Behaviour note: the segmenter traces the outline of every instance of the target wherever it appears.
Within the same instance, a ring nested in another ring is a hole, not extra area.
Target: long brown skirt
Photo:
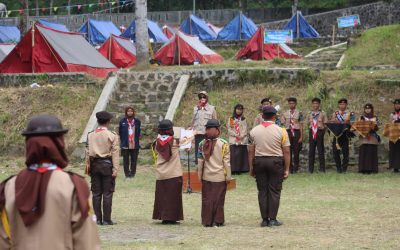
[[[182,177],[175,177],[170,179],[162,180],[157,180],[156,183],[155,199],[154,206],[153,215],[153,219],[158,220],[179,221],[184,219],[183,214],[182,191]]]
[[[245,145],[235,146],[237,145],[230,145],[230,154],[231,172],[234,173],[241,173],[248,172],[250,171],[248,157],[248,153],[247,146]]]
[[[202,217],[202,225],[212,225],[214,221],[214,223],[224,223],[224,208],[225,196],[227,188],[226,182],[213,182],[202,180],[202,209],[201,213]]]
[[[378,160],[377,145],[368,144],[364,144],[360,146],[359,155],[359,172],[362,173],[377,173],[378,171]]]
[[[395,142],[397,143],[389,142],[389,168],[398,169],[400,169],[400,141]]]
[[[204,141],[205,135],[203,134],[199,134],[195,135],[195,164],[198,164],[198,160],[197,158],[199,146],[199,144],[203,139]]]

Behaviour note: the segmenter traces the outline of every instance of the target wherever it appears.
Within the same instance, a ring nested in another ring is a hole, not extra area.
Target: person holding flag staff
[[[261,102],[262,108],[266,107],[267,106],[272,106],[272,99],[270,98],[264,98]],[[253,127],[260,125],[263,122],[262,113],[256,117],[254,121],[254,125]],[[280,115],[276,115],[276,119],[275,123],[279,126],[281,125]]]
[[[348,131],[346,131],[337,139],[334,137],[332,145],[333,154],[337,169],[337,173],[346,173],[348,165],[349,159],[350,140],[347,135]],[[347,109],[348,105],[348,102],[346,98],[343,98],[338,101],[339,110],[335,111],[332,115],[332,120],[336,122],[349,122],[351,126],[355,120],[355,116],[353,112],[351,112]],[[343,160],[341,163],[340,154],[340,148],[343,155]]]
[[[319,164],[319,173],[325,173],[325,165],[324,142],[324,137],[326,129],[325,125],[328,120],[325,112],[320,108],[321,100],[318,98],[313,98],[312,101],[313,109],[307,113],[306,118],[306,123],[309,130],[309,169],[308,173],[312,174],[314,170],[315,154],[315,149],[318,148]]]
[[[391,140],[389,143],[389,169],[392,168],[394,173],[398,173],[400,168],[400,144],[399,140],[395,143],[394,144]],[[390,123],[400,123],[400,99],[397,99],[393,102],[394,106],[394,110],[395,111],[390,114]]]
[[[302,148],[303,136],[303,113],[296,109],[297,103],[297,99],[293,97],[288,99],[289,110],[284,113],[281,118],[281,122],[287,131],[289,136],[290,144],[290,174],[297,174],[299,166],[300,159],[299,155]],[[294,156],[294,161],[292,160]]]
[[[152,151],[156,161],[156,167],[157,175],[154,206],[152,219],[157,220],[162,220],[162,224],[179,224],[179,221],[183,220],[182,185],[183,181],[182,176],[182,169],[179,154],[179,147],[185,145],[193,140],[198,131],[195,130],[187,136],[181,139],[178,137],[174,137],[173,123],[169,120],[165,119],[160,122],[158,126],[158,133],[160,136],[152,145]],[[157,151],[158,155],[154,152]]]
[[[248,151],[247,147],[248,141],[248,128],[247,121],[243,114],[244,106],[238,103],[234,108],[233,116],[228,118],[228,127],[229,141],[231,156],[231,165],[232,173],[238,173],[249,172],[248,157]]]
[[[224,206],[227,187],[231,180],[230,152],[228,142],[220,138],[220,125],[219,121],[215,119],[211,119],[206,123],[205,139],[200,142],[198,154],[199,163],[198,168],[198,175],[199,179],[202,183],[202,210],[201,214],[202,220],[202,224],[207,227],[215,227],[224,226]]]
[[[199,104],[195,107],[194,107],[191,125],[198,133],[195,137],[195,163],[198,164],[197,156],[198,148],[199,143],[204,139],[205,129],[205,124],[211,119],[217,119],[217,115],[215,107],[210,104],[209,103],[209,94],[205,91],[203,91],[198,94],[199,100]]]

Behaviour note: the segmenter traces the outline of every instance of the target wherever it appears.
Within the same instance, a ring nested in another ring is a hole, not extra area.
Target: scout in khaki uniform
[[[243,112],[244,108],[242,104],[237,104],[234,108],[232,117],[228,117],[228,127],[229,141],[231,156],[231,164],[232,174],[237,173],[249,172],[248,157],[248,151],[247,147],[248,141],[248,135],[249,131],[246,118],[244,117]]]
[[[325,112],[320,109],[320,104],[321,100],[318,98],[314,98],[312,101],[313,109],[307,113],[306,118],[306,123],[309,130],[309,169],[308,173],[312,174],[314,170],[315,154],[315,148],[317,147],[318,150],[319,162],[320,165],[319,170],[320,173],[325,173],[325,166],[324,143],[324,137],[326,129],[325,125],[328,120]]]
[[[157,175],[153,216],[153,220],[162,220],[162,224],[179,224],[179,221],[183,220],[182,189],[182,168],[179,155],[179,147],[192,141],[197,133],[195,130],[187,136],[180,139],[178,137],[174,137],[173,123],[169,120],[162,120],[158,127],[158,132],[160,136],[152,145],[153,156],[156,158],[156,167]],[[157,157],[155,151],[159,152]]]
[[[337,173],[346,173],[348,165],[349,159],[349,147],[350,141],[347,135],[347,130],[343,135],[339,137],[336,142],[336,137],[334,137],[332,145],[333,153],[337,169]],[[338,101],[339,109],[332,114],[332,121],[348,122],[352,125],[355,121],[355,117],[353,112],[351,112],[347,109],[348,103],[347,99],[343,98]],[[343,161],[341,164],[340,153],[340,149],[337,148],[336,144],[338,144],[342,151],[343,155]]]
[[[199,100],[199,104],[195,107],[194,107],[192,119],[191,127],[195,127],[194,128],[198,133],[195,137],[195,152],[197,153],[198,151],[198,146],[200,142],[204,139],[205,129],[205,124],[211,119],[217,119],[217,115],[215,107],[210,104],[209,103],[209,94],[205,91],[203,91],[198,94]],[[195,155],[196,159],[195,162],[198,163],[197,156],[197,154]]]
[[[272,106],[272,102],[271,98],[264,98],[261,102],[262,108],[263,108],[267,106]],[[260,125],[263,122],[262,113],[261,113],[255,118],[253,127]],[[276,115],[276,119],[275,123],[279,126],[281,125],[281,119],[279,115]]]
[[[231,180],[230,155],[228,142],[220,138],[220,125],[219,121],[215,119],[211,119],[206,125],[205,139],[200,143],[198,155],[199,159],[198,172],[198,176],[202,183],[202,224],[207,227],[220,226],[224,226],[224,206],[227,187]]]
[[[303,136],[303,113],[296,109],[297,103],[297,99],[293,97],[288,99],[289,108],[291,108],[283,114],[281,118],[281,124],[284,126],[288,133],[291,146],[290,149],[291,158],[290,163],[290,174],[297,174],[299,166],[299,155],[302,148]],[[294,162],[293,159],[293,154],[294,156]]]
[[[86,145],[86,156],[90,161],[90,169],[89,174],[91,177],[91,181],[92,185],[91,188],[93,199],[93,205],[95,213],[97,217],[97,224],[102,225],[113,225],[117,223],[111,220],[112,203],[113,193],[115,190],[115,179],[116,179],[119,166],[119,143],[117,134],[108,130],[109,125],[113,115],[104,111],[96,113],[99,126],[95,131],[89,133]],[[101,207],[102,199],[103,201],[103,215]]]
[[[394,143],[391,141],[389,141],[389,168],[393,168],[393,173],[398,173],[400,168],[400,142],[399,140]],[[390,114],[390,123],[400,123],[400,99],[397,99],[393,102],[394,106],[394,110],[395,111]]]
[[[79,250],[94,249],[100,249],[100,244],[96,222],[96,217],[90,210],[89,198],[90,190],[84,178],[71,172],[62,171],[68,164],[68,159],[66,154],[63,134],[67,134],[68,130],[63,128],[59,119],[51,115],[40,115],[30,119],[26,130],[21,131],[21,135],[26,136],[26,162],[27,168],[15,175],[2,182],[0,186],[0,210],[1,214],[0,227],[0,249],[28,250],[54,250],[75,249]]]
[[[280,197],[283,181],[288,178],[289,174],[290,160],[290,144],[287,132],[284,128],[277,126],[274,122],[277,112],[275,108],[268,106],[263,108],[263,123],[259,126],[255,127],[250,133],[250,140],[252,145],[249,146],[249,164],[251,167],[250,175],[256,179],[258,191],[258,199],[262,220],[261,227],[266,227],[279,226],[284,223],[276,220],[279,207]]]

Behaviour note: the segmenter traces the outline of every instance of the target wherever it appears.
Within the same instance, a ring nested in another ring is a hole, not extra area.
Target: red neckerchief
[[[235,129],[235,133],[236,135],[240,135],[240,129],[239,131],[241,117],[240,115],[238,118],[233,118],[236,120]],[[236,137],[236,141],[238,141],[238,140]]]
[[[127,120],[129,127],[128,129],[132,129],[133,131],[133,128],[135,120],[133,119],[131,123],[128,118]],[[133,141],[134,133],[132,133],[132,135],[128,133],[130,145],[133,145]]]
[[[95,130],[95,133],[101,132],[105,130],[107,130],[107,128],[97,128],[99,129]]]
[[[396,116],[396,120],[398,120],[400,116],[400,111],[398,112],[394,111],[396,112],[394,112]]]
[[[41,167],[36,169],[37,172],[42,174],[43,173],[47,171],[50,167]],[[54,163],[50,160],[44,159],[46,160],[40,160],[39,159],[38,164],[48,163],[52,163],[50,164]],[[62,170],[62,168],[58,167],[57,167],[54,169],[51,170]]]
[[[169,138],[164,141],[162,141],[159,137],[158,141],[161,145],[162,146],[163,146],[170,141],[173,137],[171,135]]]
[[[208,104],[209,103],[202,103],[200,102],[198,106],[201,108],[205,108]]]
[[[261,125],[265,127],[267,127],[273,124],[274,124],[276,123],[268,122],[262,122]]]

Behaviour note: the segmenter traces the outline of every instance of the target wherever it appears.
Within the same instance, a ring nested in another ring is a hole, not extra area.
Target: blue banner
[[[360,25],[360,21],[359,16],[358,14],[350,16],[349,16],[337,18],[338,22],[338,27],[340,28],[351,27]]]
[[[290,29],[289,31],[285,30],[286,31],[265,31],[264,34],[264,42],[265,44],[278,43],[289,43],[293,42],[292,32]]]

